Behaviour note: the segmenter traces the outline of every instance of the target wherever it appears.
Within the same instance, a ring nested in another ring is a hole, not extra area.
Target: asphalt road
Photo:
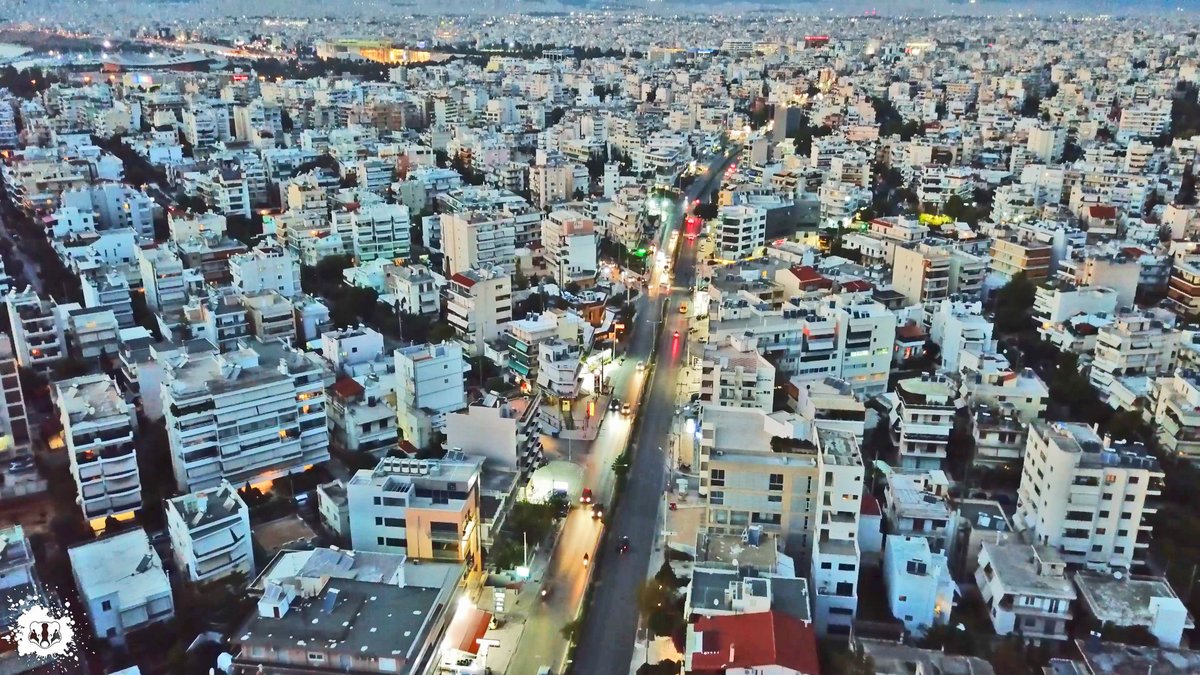
[[[681,359],[687,334],[687,318],[676,311],[681,301],[689,301],[694,280],[697,242],[681,238],[679,257],[674,266],[674,284],[667,295],[659,295],[657,280],[650,287],[652,295],[649,304],[640,310],[634,327],[634,350],[654,349],[658,359],[640,409],[644,411],[636,439],[628,483],[612,520],[612,534],[594,572],[594,598],[581,632],[573,661],[565,671],[578,675],[623,675],[631,664],[638,625],[637,591],[647,577],[651,553],[658,534],[659,505],[666,486],[667,467],[663,448],[669,447],[668,437],[672,421]],[[708,173],[692,185],[684,195],[685,204],[719,186],[722,168],[730,161],[727,156],[719,156],[710,162]],[[633,546],[628,554],[617,554],[615,547],[621,535],[628,536]],[[664,219],[670,228],[678,225],[682,219],[684,204],[677,203],[673,217]],[[661,322],[663,328],[655,344],[655,329]],[[669,305],[663,315],[662,299],[669,296]]]

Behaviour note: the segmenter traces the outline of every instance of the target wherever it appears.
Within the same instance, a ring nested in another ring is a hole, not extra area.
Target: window
[[[402,518],[384,518],[384,525],[388,527],[406,527],[406,519]]]
[[[379,506],[382,505],[382,499],[379,497],[374,497],[373,502],[375,506]]]
[[[1092,548],[1092,552],[1099,552],[1103,549],[1101,545],[1093,545]]]
[[[855,571],[856,567],[855,563],[841,563],[837,566],[839,571],[847,571],[851,572]]]
[[[713,469],[710,473],[710,482],[713,487],[723,487],[725,484],[725,471],[722,469]]]
[[[1130,495],[1126,495],[1124,499],[1125,502],[1134,502],[1136,498],[1136,496],[1131,494]]]
[[[1114,548],[1114,554],[1123,554],[1125,550],[1123,546],[1119,546]]]
[[[386,538],[386,545],[390,547],[405,548],[407,547],[406,539],[400,538]]]
[[[709,499],[711,505],[723,505],[723,491],[710,492],[710,501]]]
[[[382,546],[386,545],[385,544],[385,538],[383,537],[377,537],[377,545]]]
[[[307,658],[309,662],[319,663],[323,663],[325,660],[325,656],[323,653],[313,652],[307,652]]]
[[[897,598],[899,602],[906,602],[907,600],[907,596],[905,595],[901,595]]]
[[[768,495],[768,503],[782,503],[782,495]]]
[[[384,517],[376,517],[375,520],[375,525],[378,526],[382,526],[384,521]]]
[[[102,610],[105,611],[110,611],[111,609],[111,602],[108,600],[104,600],[102,603]]]
[[[769,484],[768,489],[772,491],[783,491],[783,480],[784,482],[783,474],[773,474],[775,473],[769,475]]]
[[[830,562],[822,562],[820,566],[822,570],[831,570],[832,568],[832,563]]]

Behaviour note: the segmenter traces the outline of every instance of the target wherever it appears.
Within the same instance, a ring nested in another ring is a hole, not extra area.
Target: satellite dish
[[[1123,577],[1123,573],[1119,570],[1114,572],[1113,576],[1116,580],[1120,581]]]
[[[217,668],[225,673],[231,673],[234,658],[229,652],[223,652],[218,655],[216,660]]]

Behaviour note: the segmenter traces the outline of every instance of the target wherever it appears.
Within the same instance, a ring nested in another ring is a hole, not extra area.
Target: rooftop
[[[1111,622],[1119,626],[1152,626],[1156,617],[1156,608],[1151,606],[1151,601],[1156,598],[1164,598],[1178,601],[1177,596],[1167,581],[1162,578],[1108,575],[1081,571],[1074,578],[1081,599],[1090,613],[1102,622]],[[1186,629],[1194,628],[1194,622],[1189,614]]]
[[[1134,469],[1139,468],[1161,473],[1161,467],[1144,445],[1133,443],[1112,442],[1106,439],[1102,440],[1094,428],[1084,423],[1052,422],[1038,419],[1034,421],[1033,427],[1039,435],[1052,441],[1061,451],[1080,455],[1079,465],[1085,467],[1118,467]]]
[[[68,549],[73,572],[83,594],[90,599],[117,594],[120,607],[127,608],[143,604],[148,598],[171,594],[171,587],[159,556],[152,547],[144,529],[138,528]]]
[[[859,638],[856,642],[859,648],[874,661],[875,673],[882,675],[912,675],[916,673],[935,673],[941,675],[994,675],[994,670],[988,662],[977,657],[948,654],[941,650],[923,649],[899,643]]]
[[[72,422],[89,421],[99,421],[108,418],[122,418],[131,422],[129,407],[113,379],[106,374],[93,374],[61,381],[55,383],[59,404],[68,414]]]
[[[776,665],[802,673],[815,673],[819,670],[815,633],[811,627],[784,613],[771,611],[748,614],[702,617],[694,625],[696,644],[689,644],[693,673],[725,672],[729,669],[753,669],[758,666]]]
[[[1093,674],[1116,675],[1181,675],[1200,672],[1200,651],[1182,650],[1135,646],[1104,642],[1089,644],[1082,640],[1076,640],[1076,645],[1080,652],[1084,662]]]
[[[985,541],[982,545],[982,553],[986,553],[996,574],[1008,593],[1071,600],[1076,599],[1077,595],[1072,583],[1062,574],[1039,574],[1038,560],[1062,568],[1064,564],[1056,549],[1039,545],[1035,546],[1017,542],[996,545]]]
[[[216,487],[173,498],[168,500],[169,508],[176,510],[191,529],[198,529],[242,512],[246,507],[242,499],[227,481]]]

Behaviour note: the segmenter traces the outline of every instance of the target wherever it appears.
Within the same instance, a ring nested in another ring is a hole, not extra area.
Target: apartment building
[[[102,359],[114,357],[120,350],[120,325],[112,311],[107,309],[82,309],[72,303],[59,308],[64,314],[70,355],[77,359],[100,362]]]
[[[576,191],[575,177],[575,165],[559,161],[550,162],[536,165],[529,168],[528,184],[533,204],[540,209],[570,200]],[[586,182],[582,187],[586,190]]]
[[[769,411],[773,407],[775,368],[759,353],[756,339],[742,339],[729,335],[724,343],[706,345],[700,362],[700,402],[723,406],[756,408]]]
[[[499,213],[471,211],[457,213],[443,214],[441,218],[442,238],[442,249],[445,254],[447,277],[473,268],[512,265],[515,259],[515,229],[512,217]]]
[[[129,283],[124,275],[110,268],[82,275],[80,279],[84,306],[88,308],[106,309],[112,311],[122,328],[128,328],[135,325],[133,314]]]
[[[537,358],[538,362],[536,382],[539,389],[553,399],[573,399],[579,394],[580,380],[580,372],[584,350],[578,342],[566,340],[556,337],[541,341],[537,345]]]
[[[542,399],[537,395],[509,399],[490,393],[461,412],[447,414],[445,431],[447,448],[461,450],[468,455],[481,457],[487,462],[526,476],[544,462],[544,455],[540,440],[540,426],[537,413]]]
[[[1153,530],[1144,518],[1156,512],[1153,499],[1161,494],[1164,473],[1156,461],[1141,444],[1115,443],[1107,438],[1102,440],[1092,428],[1084,424],[1037,421],[1030,426],[1014,523],[1017,531],[1028,531],[1028,536],[1036,543],[1056,548],[1068,564],[1102,570],[1115,568],[1126,569],[1144,560]]]
[[[1132,408],[1138,398],[1149,394],[1149,378],[1171,372],[1177,363],[1180,337],[1180,332],[1168,326],[1151,310],[1118,315],[1112,324],[1102,327],[1099,331],[1089,376],[1090,383],[1095,387],[1101,399],[1114,408]]]
[[[217,487],[224,479],[235,485],[269,486],[273,480],[328,460],[329,435],[325,407],[325,389],[328,372],[318,357],[278,344],[258,343],[222,354],[202,353],[177,356],[165,362],[162,387],[163,403],[176,483],[181,491],[190,492]]]
[[[962,355],[966,350],[974,349],[984,352],[994,351],[993,324],[983,316],[982,304],[978,302],[962,302],[948,298],[940,301],[933,310],[930,325],[930,338],[940,346],[939,359],[941,366],[949,372],[958,372]]]
[[[1200,459],[1200,373],[1190,369],[1177,369],[1170,375],[1156,378],[1151,387],[1151,406],[1149,410],[1158,442],[1164,450],[1194,460]]]
[[[238,215],[248,218],[251,216],[251,196],[248,182],[245,173],[240,167],[230,165],[204,172],[191,172],[183,174],[181,182],[188,194],[194,194],[204,201],[214,212],[227,216]]]
[[[730,261],[742,260],[753,256],[757,250],[765,246],[766,240],[766,210],[756,206],[741,205],[722,207],[718,213],[715,236],[716,240],[716,256],[720,259]]]
[[[1168,307],[1180,316],[1190,320],[1200,317],[1200,257],[1192,255],[1178,255],[1173,258],[1168,284],[1167,295]]]
[[[302,293],[300,264],[292,253],[283,247],[270,243],[264,242],[249,251],[230,257],[228,261],[233,287],[241,294],[252,294],[267,291],[275,291],[286,298],[294,297]]]
[[[450,277],[446,286],[447,308],[447,320],[455,330],[457,340],[462,343],[466,352],[472,356],[482,355],[486,343],[499,338],[512,318],[512,276],[502,268],[492,267],[467,269]]]
[[[114,645],[123,645],[129,633],[169,620],[174,616],[172,589],[166,571],[145,530],[138,528],[68,549],[73,579],[95,636]]]
[[[857,612],[861,552],[857,538],[863,490],[864,468],[857,440],[852,434],[819,428],[817,436],[817,528],[813,543],[810,569],[814,595],[814,622],[819,635],[847,635],[851,631]]]
[[[892,435],[897,446],[902,467],[921,469],[942,469],[947,456],[947,448],[954,424],[956,392],[950,381],[943,377],[923,374],[918,378],[909,378],[898,382],[895,391],[898,401],[894,414]]]
[[[550,212],[542,221],[541,232],[542,251],[546,268],[554,282],[563,286],[573,283],[587,285],[594,283],[599,266],[597,255],[598,236],[593,221],[576,211],[561,209]]]
[[[358,379],[343,374],[328,390],[328,415],[331,438],[337,446],[355,452],[366,452],[377,458],[387,454],[398,446],[397,419],[396,410],[386,402],[394,382],[390,376],[385,383],[380,374],[372,373]],[[358,380],[366,381],[365,385]]]
[[[914,637],[923,636],[931,627],[948,624],[958,590],[950,573],[947,555],[931,551],[929,540],[923,537],[891,534],[886,537],[883,560],[883,575],[888,604],[893,616],[903,622],[906,631]]]
[[[163,245],[151,247],[139,247],[136,252],[137,261],[143,284],[144,295],[148,308],[156,312],[180,308],[187,302],[187,285],[185,269],[181,260],[173,251]]]
[[[788,383],[788,408],[794,411],[809,423],[813,429],[823,428],[850,433],[862,443],[865,433],[866,407],[861,396],[845,380],[830,377],[819,381],[792,381]]]
[[[135,448],[135,414],[111,377],[100,373],[60,381],[53,384],[54,403],[59,414],[70,473],[76,484],[79,505],[85,519],[95,531],[104,530],[107,517],[130,520],[142,505],[141,484]]]
[[[950,483],[945,473],[940,469],[930,470],[897,468],[886,474],[884,492],[884,515],[886,519],[888,534],[906,537],[919,537],[927,539],[929,550],[935,553],[947,553],[952,543],[954,514],[948,502]]]
[[[911,305],[937,303],[949,297],[950,289],[950,254],[942,248],[921,243],[912,248],[896,247],[892,269],[892,286],[905,297],[906,302]]]
[[[441,309],[441,294],[438,289],[447,281],[439,275],[435,275],[426,265],[413,265],[385,266],[386,274],[384,292],[393,297],[393,302],[398,304],[400,312],[425,316],[437,316]]]
[[[396,408],[401,438],[419,448],[428,445],[433,431],[444,428],[446,414],[462,410],[467,407],[464,374],[468,369],[463,354],[463,346],[456,342],[445,342],[440,344],[425,344],[411,346],[395,350],[396,394]]]
[[[263,343],[276,341],[289,345],[295,344],[297,332],[295,328],[297,324],[292,303],[286,298],[275,291],[265,291],[257,293],[239,296],[245,311],[249,335]]]
[[[1052,247],[1035,241],[1019,241],[1014,238],[997,237],[992,240],[990,252],[990,273],[996,280],[992,283],[997,287],[1002,286],[1019,273],[1024,273],[1025,277],[1036,284],[1050,276],[1052,264]]]
[[[1122,108],[1115,138],[1116,142],[1123,145],[1135,140],[1151,141],[1171,132],[1172,104],[1170,98],[1155,98],[1142,104]]]
[[[1078,595],[1066,573],[1064,561],[1052,547],[1040,544],[1030,545],[1020,542],[997,543],[984,541],[978,557],[978,567],[975,572],[975,581],[983,597],[993,629],[997,635],[1016,635],[1035,643],[1051,640],[1065,640],[1069,638],[1068,625],[1073,618],[1072,606]]]
[[[31,441],[30,427],[16,358],[14,354],[11,341],[7,335],[0,334],[0,392],[3,396],[3,400],[0,404],[0,436],[7,437],[8,443],[0,441],[0,460],[12,459],[18,454],[24,455],[29,449]]]
[[[66,357],[67,347],[64,322],[53,298],[43,300],[31,287],[21,291],[11,291],[4,299],[10,323],[14,349],[18,363],[22,366],[45,372],[56,362]]]
[[[460,452],[450,451],[445,458],[438,460],[421,460],[386,457],[373,469],[358,470],[346,486],[353,548],[360,551],[404,554],[413,559],[463,563],[471,570],[481,569],[480,533],[481,529],[480,486],[483,458],[467,456]]]
[[[378,259],[395,260],[407,260],[411,254],[411,221],[408,206],[385,203],[364,204],[349,212],[348,227],[353,255],[358,264]]]
[[[1045,335],[1044,331],[1050,331],[1054,325],[1062,323],[1080,314],[1107,315],[1115,314],[1118,304],[1118,295],[1114,290],[1105,287],[1077,286],[1071,283],[1052,280],[1037,287],[1033,307],[1033,320],[1039,327],[1039,333]]]
[[[253,578],[255,565],[248,508],[233,486],[226,480],[215,487],[165,500],[165,517],[176,566],[192,583],[205,583],[236,573],[247,579]]]

